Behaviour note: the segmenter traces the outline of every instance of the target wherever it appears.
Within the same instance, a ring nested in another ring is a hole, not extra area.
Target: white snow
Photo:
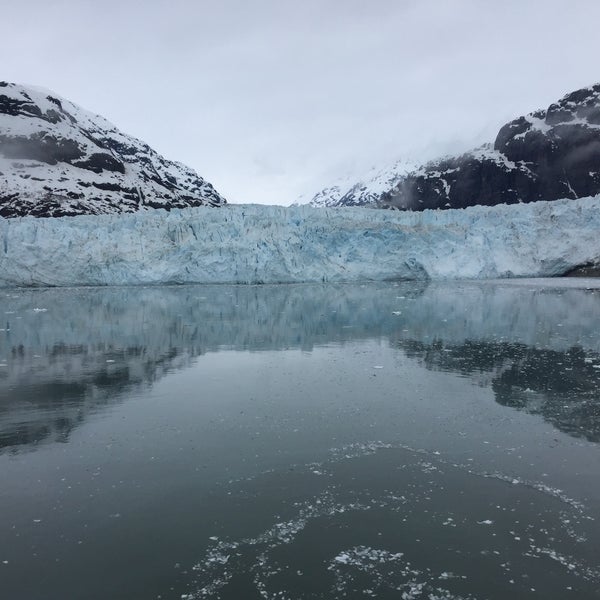
[[[257,283],[415,279],[479,279],[505,277],[538,277],[559,275],[576,266],[600,260],[600,196],[591,198],[495,207],[473,207],[462,210],[407,212],[376,210],[365,208],[315,209],[311,207],[227,206],[218,210],[202,207],[167,212],[160,210],[128,214],[37,219],[32,217],[0,220],[0,286],[56,285],[60,286],[183,283]]]
[[[530,177],[534,177],[534,175],[526,164],[522,160],[517,163],[510,160],[502,153],[494,149],[493,144],[484,144],[478,148],[468,153],[471,156],[476,159],[483,160],[489,160],[494,162],[503,167],[508,171],[517,170],[525,171]]]
[[[524,117],[527,122],[531,125],[531,130],[538,131],[544,134],[548,133],[553,127],[545,122],[545,114],[544,119],[540,118],[536,113],[530,113]],[[525,136],[525,132],[514,136],[515,140],[521,138]]]
[[[343,206],[363,206],[375,204],[383,193],[392,189],[405,176],[416,169],[418,165],[400,158],[392,164],[383,168],[372,167],[368,172],[361,176],[353,174],[347,175],[339,179],[333,184],[323,189],[312,196],[304,195],[300,197],[294,206],[306,204],[321,208]]]
[[[16,115],[0,113],[0,134],[8,140],[21,141],[37,136],[55,138],[62,144],[75,144],[83,155],[72,164],[62,161],[57,164],[48,164],[39,160],[10,158],[0,145],[0,196],[10,197],[16,194],[15,204],[36,204],[42,197],[50,195],[56,199],[64,210],[83,205],[91,214],[130,212],[149,205],[167,206],[175,202],[184,207],[189,197],[204,199],[206,203],[221,204],[223,200],[210,184],[200,177],[190,168],[177,162],[166,160],[145,143],[118,130],[115,125],[50,91],[30,86],[9,84],[0,88],[0,94],[16,102],[26,102],[30,110],[39,109],[39,115],[27,112]],[[75,166],[78,162],[87,160],[96,153],[110,156],[123,163],[124,173],[104,169],[98,173],[86,168]],[[123,199],[123,189],[135,190],[137,197],[136,201]]]

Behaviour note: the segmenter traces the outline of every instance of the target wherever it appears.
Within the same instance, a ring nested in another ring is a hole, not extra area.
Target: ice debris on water
[[[455,578],[456,576],[448,571],[436,576],[430,569],[420,570],[404,558],[404,553],[363,546],[355,546],[341,552],[331,560],[327,568],[335,575],[334,594],[328,597],[342,598],[350,596],[365,575],[369,576],[369,587],[360,586],[363,595],[377,598],[383,590],[394,589],[399,593],[398,597],[404,600],[423,598],[431,600],[467,600],[473,597],[454,594],[438,585],[437,581]]]
[[[221,540],[215,536],[210,537],[212,543],[203,559],[192,568],[198,576],[196,591],[185,597],[191,600],[206,598],[218,600],[222,591],[234,577],[242,573],[249,575],[258,595],[265,598],[297,599],[289,590],[276,592],[270,589],[271,580],[287,568],[276,560],[280,546],[294,543],[300,533],[312,524],[348,513],[383,509],[409,516],[433,489],[415,491],[390,489],[374,493],[371,489],[354,490],[349,494],[333,483],[316,495],[294,503],[296,512],[286,518],[274,517],[272,525],[257,535],[235,541]],[[303,465],[308,473],[318,469],[333,469],[335,464],[368,456],[391,449],[404,450],[414,455],[408,464],[434,477],[444,477],[444,473],[451,468],[476,477],[494,478],[511,485],[521,485],[562,502],[564,508],[556,527],[540,527],[536,533],[531,522],[516,526],[509,533],[520,544],[529,544],[529,549],[523,554],[524,558],[538,559],[547,557],[561,564],[571,576],[600,582],[600,572],[582,560],[563,554],[549,546],[559,533],[579,541],[570,529],[570,521],[588,518],[583,511],[583,505],[567,496],[561,490],[499,473],[476,472],[469,466],[448,462],[435,451],[411,448],[402,444],[391,444],[379,440],[331,448],[329,460]],[[403,600],[426,598],[430,600],[475,600],[469,595],[462,595],[439,586],[441,581],[466,579],[466,575],[456,574],[448,570],[434,570],[426,565],[412,565],[407,554],[412,549],[411,542],[406,546],[392,550],[361,545],[341,548],[322,565],[334,575],[334,583],[326,595],[333,600],[346,597],[358,590],[366,597],[377,597],[386,591],[395,590]],[[469,527],[467,516],[430,513],[428,519],[439,526],[453,526],[460,536],[463,527]],[[481,550],[481,555],[502,558],[500,549]],[[499,566],[509,574],[514,570],[509,561],[505,560]],[[490,518],[475,522],[490,527],[496,522]]]

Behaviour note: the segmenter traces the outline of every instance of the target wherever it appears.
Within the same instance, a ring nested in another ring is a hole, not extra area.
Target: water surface
[[[600,398],[600,288],[593,280],[526,280],[485,283],[246,286],[0,290],[0,597],[33,599],[276,598],[280,599],[405,598],[597,598],[600,593]]]

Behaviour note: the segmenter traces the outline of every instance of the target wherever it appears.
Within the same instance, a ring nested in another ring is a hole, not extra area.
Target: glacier
[[[217,210],[206,207],[112,215],[86,215],[73,217],[0,219],[0,286],[78,286],[213,283],[270,283],[408,280],[481,279],[516,277],[550,277],[564,274],[575,267],[600,262],[600,196],[516,205],[479,206],[445,211],[402,212],[357,208],[317,208],[302,206],[227,205]]]

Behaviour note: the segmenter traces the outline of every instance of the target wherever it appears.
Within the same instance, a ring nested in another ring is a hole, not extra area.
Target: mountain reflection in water
[[[467,341],[460,345],[445,345],[442,339],[429,344],[410,340],[397,342],[397,346],[411,358],[418,358],[427,369],[459,373],[491,386],[499,404],[541,416],[558,429],[575,437],[583,437],[594,442],[600,442],[600,354],[593,352],[586,353],[579,345],[563,351],[540,349],[524,345],[504,342],[498,343]]]
[[[247,286],[9,290],[0,291],[0,503],[0,597],[45,600],[51,598],[200,600],[275,598],[326,600],[409,597],[504,600],[536,594],[549,600],[599,597],[600,489],[597,478],[600,359],[600,285],[582,280],[465,283]]]
[[[565,287],[540,287],[539,283],[494,282],[451,284],[401,283],[354,285],[217,286],[3,290],[2,304],[6,325],[0,333],[0,451],[16,452],[22,449],[33,449],[43,441],[67,442],[70,432],[92,414],[121,401],[127,392],[151,385],[167,373],[189,367],[201,355],[226,349],[252,351],[301,349],[309,352],[315,347],[366,339],[386,340],[401,353],[422,363],[428,369],[457,372],[492,388],[498,403],[539,415],[565,433],[598,442],[600,434],[598,390],[600,385],[600,291],[584,279]]]

